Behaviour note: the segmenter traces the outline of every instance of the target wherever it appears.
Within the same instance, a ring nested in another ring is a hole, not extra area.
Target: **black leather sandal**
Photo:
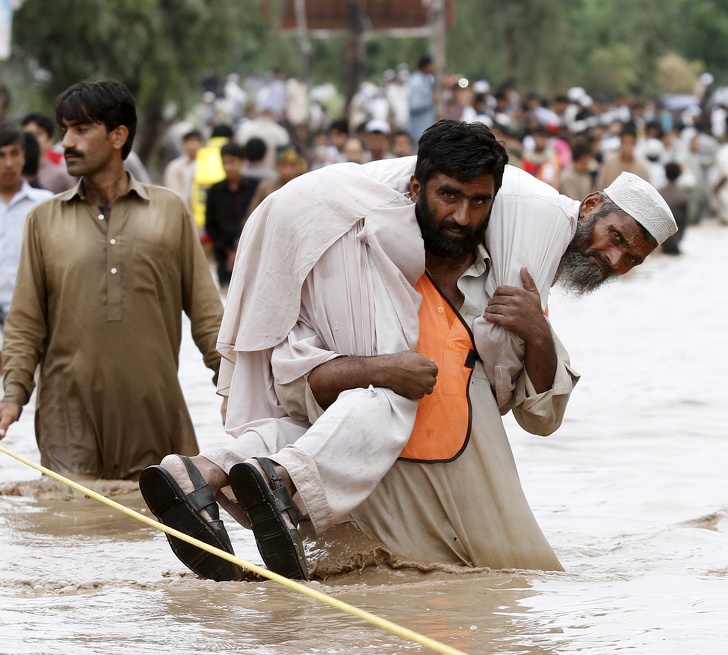
[[[159,521],[168,526],[229,553],[234,554],[228,533],[219,517],[219,508],[212,492],[200,472],[188,457],[180,456],[187,469],[191,481],[195,488],[191,493],[185,494],[170,473],[161,466],[150,466],[142,471],[139,481],[140,490],[147,504]],[[175,555],[189,568],[201,577],[218,581],[242,580],[244,572],[241,567],[170,535],[165,533]],[[199,514],[202,509],[206,510],[213,520],[207,521]]]
[[[288,491],[274,469],[271,461],[266,458],[257,458],[268,479],[267,481],[257,468],[249,463],[240,463],[232,467],[229,474],[229,483],[241,507],[247,512],[260,554],[267,567],[274,572],[291,579],[310,579],[302,542],[298,528],[299,514]],[[284,519],[283,512],[286,512],[295,527],[291,528]]]

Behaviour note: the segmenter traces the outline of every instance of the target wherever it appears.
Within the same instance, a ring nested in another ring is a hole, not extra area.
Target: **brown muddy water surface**
[[[549,316],[583,378],[574,392],[564,425],[548,439],[527,435],[506,417],[524,488],[542,527],[567,571],[561,574],[524,571],[428,572],[391,569],[383,564],[311,584],[313,588],[471,654],[726,655],[728,611],[728,403],[723,390],[728,366],[728,229],[707,222],[688,231],[682,257],[654,256],[628,277],[578,302],[553,293]],[[222,583],[200,580],[174,558],[162,533],[40,475],[7,455],[0,454],[0,655],[186,655],[195,653],[277,655],[360,653],[425,653],[430,651],[270,581]],[[185,338],[179,372],[202,447],[226,442],[219,424],[219,403],[192,342]],[[2,444],[26,458],[37,461],[30,406]],[[94,490],[138,511],[144,506],[134,484],[107,482],[90,485]],[[230,519],[226,522],[239,557],[261,564],[252,536]]]

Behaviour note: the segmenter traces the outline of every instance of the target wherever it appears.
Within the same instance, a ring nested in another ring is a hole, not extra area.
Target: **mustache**
[[[469,236],[474,235],[474,231],[472,227],[468,225],[463,226],[452,220],[444,220],[439,224],[438,229],[440,231],[444,231],[446,230],[456,232],[460,232]]]
[[[64,152],[64,157],[72,156],[81,157],[84,155],[81,152],[71,148],[67,148]]]
[[[605,278],[614,275],[614,270],[611,266],[601,254],[597,252],[593,251],[589,251],[583,254],[585,258],[592,257],[597,260],[600,264],[603,270]]]

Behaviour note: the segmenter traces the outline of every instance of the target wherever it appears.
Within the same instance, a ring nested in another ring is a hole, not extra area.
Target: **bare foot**
[[[224,471],[208,460],[203,457],[196,456],[191,458],[192,463],[196,466],[212,491],[213,495],[217,493],[221,487],[227,484],[227,477]],[[159,464],[170,473],[184,493],[188,494],[194,491],[194,486],[184,463],[179,455],[174,454],[166,456]],[[200,514],[207,522],[213,519],[204,508],[200,510]]]

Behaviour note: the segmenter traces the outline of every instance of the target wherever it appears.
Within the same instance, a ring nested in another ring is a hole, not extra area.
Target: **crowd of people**
[[[173,146],[183,143],[184,151],[174,164],[194,169],[193,156],[187,152],[186,139],[192,134],[201,140],[229,128],[230,139],[245,149],[251,139],[262,140],[265,146],[264,164],[271,169],[278,149],[287,144],[298,150],[301,172],[341,162],[363,163],[414,154],[422,131],[441,118],[484,122],[505,145],[511,162],[570,197],[579,198],[594,190],[603,190],[623,171],[633,172],[664,192],[671,202],[682,231],[662,248],[666,253],[679,254],[678,243],[688,224],[713,217],[728,225],[728,135],[726,131],[726,105],[703,76],[694,96],[643,102],[624,97],[608,98],[590,95],[580,86],[549,98],[534,92],[522,93],[510,82],[493,89],[487,80],[469,81],[458,75],[445,75],[437,85],[432,59],[424,55],[412,72],[406,63],[384,72],[379,81],[364,80],[344,111],[331,84],[307,90],[299,78],[286,79],[277,71],[242,78],[230,73],[224,80],[212,73],[204,79],[201,104],[172,131]],[[193,201],[214,181],[207,172],[195,187],[193,174],[189,172],[186,183],[171,185]],[[204,227],[203,208],[196,210],[200,227]],[[223,179],[217,163],[217,179]],[[258,141],[252,150],[263,148]]]
[[[310,122],[314,114],[299,81],[275,74],[253,94],[230,75],[223,86],[207,77],[199,125],[192,120],[179,130],[180,154],[165,166],[163,187],[134,172],[135,101],[126,87],[116,81],[81,82],[68,88],[55,101],[55,122],[36,115],[26,125],[45,130],[60,126],[63,162],[52,164],[52,150],[42,148],[51,164],[68,176],[68,188],[43,200],[21,172],[33,151],[19,128],[0,131],[0,237],[3,250],[14,253],[13,292],[5,321],[0,439],[20,416],[39,380],[35,423],[42,464],[65,475],[137,480],[151,511],[165,524],[233,553],[218,506],[254,532],[261,555],[269,569],[296,579],[312,575],[300,536],[321,536],[341,521],[402,557],[465,566],[560,569],[525,500],[500,416],[510,410],[528,432],[545,435],[557,430],[578,375],[544,314],[550,288],[557,281],[579,295],[629,271],[657,250],[677,252],[678,223],[690,220],[690,189],[699,189],[702,211],[710,211],[722,188],[711,171],[718,169],[725,134],[708,129],[701,114],[650,113],[616,102],[600,107],[582,89],[550,104],[533,94],[523,102],[513,87],[492,92],[484,80],[471,85],[459,77],[437,92],[431,58],[423,57],[411,75],[404,67],[385,76],[387,83],[374,92],[363,86],[346,116]],[[184,313],[221,398],[230,445],[200,452],[176,374]],[[240,579],[239,567],[170,536],[170,544],[182,563],[207,579]],[[716,140],[713,161],[696,159]],[[651,157],[653,144],[662,143],[664,162]],[[215,287],[207,255],[215,260],[219,288]]]

